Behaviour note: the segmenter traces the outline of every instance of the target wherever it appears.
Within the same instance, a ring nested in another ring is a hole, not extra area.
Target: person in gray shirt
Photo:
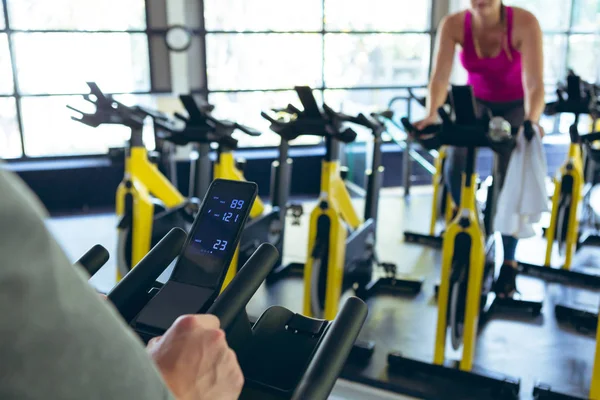
[[[152,340],[146,348],[109,302],[101,298],[87,282],[88,277],[82,268],[74,268],[45,225],[46,212],[37,198],[21,180],[0,164],[0,399],[194,399],[229,400],[238,398],[244,381],[235,354],[228,346],[217,318],[209,315],[188,315],[180,317],[163,336]]]

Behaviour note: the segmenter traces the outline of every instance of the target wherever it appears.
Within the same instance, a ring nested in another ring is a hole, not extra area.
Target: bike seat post
[[[335,138],[328,134],[325,139],[326,145],[326,150],[325,161],[330,162],[334,162],[339,160],[340,158],[341,147],[341,143]]]

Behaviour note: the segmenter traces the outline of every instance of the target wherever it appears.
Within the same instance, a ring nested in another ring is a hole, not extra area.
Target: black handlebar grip
[[[186,123],[189,122],[189,118],[177,112],[175,112],[174,115],[174,117]]]
[[[262,113],[261,111],[261,116],[269,121],[269,122],[273,124],[277,124],[278,122],[277,120],[267,113],[263,111]]]
[[[528,140],[526,141],[531,141],[533,137],[534,137],[536,133],[534,129],[533,124],[530,120],[526,120],[523,125],[525,138]]]
[[[310,399],[315,400],[327,400],[337,380],[367,317],[368,311],[367,305],[361,300],[356,297],[351,297],[346,302],[327,331],[323,339],[292,397],[292,400]]]
[[[91,276],[98,272],[99,269],[108,261],[110,256],[108,250],[102,246],[98,244],[96,244],[82,256],[78,259],[76,263],[81,265],[88,273]]]
[[[387,110],[377,113],[373,113],[370,115],[375,116],[380,116],[387,119],[393,119],[394,113],[394,111],[392,110]]]
[[[418,132],[418,131],[414,125],[412,125],[408,119],[409,118],[404,117],[400,119],[401,122],[407,132],[408,133],[412,133],[414,134]]]
[[[238,124],[236,124],[236,128],[246,134],[250,136],[256,137],[261,136],[262,133],[259,131],[255,129],[244,125]]]
[[[150,289],[156,280],[180,253],[187,239],[187,235],[185,231],[179,228],[174,228],[165,235],[127,275],[109,292],[107,296],[128,323],[136,315],[139,310],[131,310],[127,308],[132,299],[142,296]]]
[[[279,253],[275,247],[268,243],[263,243],[259,247],[244,265],[222,293],[218,296],[216,300],[206,313],[217,316],[221,323],[221,328],[226,331],[231,325],[239,314],[244,310],[247,304],[261,285],[277,262],[279,257]]]

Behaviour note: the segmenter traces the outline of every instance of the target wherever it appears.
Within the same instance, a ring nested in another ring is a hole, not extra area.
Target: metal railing
[[[402,181],[404,189],[404,196],[409,195],[413,177],[412,172],[412,165],[411,161],[415,161],[419,165],[426,171],[432,175],[435,173],[435,166],[423,156],[418,150],[414,148],[414,142],[393,116],[392,119],[385,119],[386,128],[387,134],[391,137],[392,141],[400,147],[403,155],[402,161],[403,165],[403,177]],[[391,99],[388,104],[388,109],[391,110],[395,102],[402,101],[407,101],[407,116],[411,120],[412,112],[412,105],[413,99],[408,96],[396,96]],[[435,150],[430,150],[426,152],[436,159],[439,153]]]

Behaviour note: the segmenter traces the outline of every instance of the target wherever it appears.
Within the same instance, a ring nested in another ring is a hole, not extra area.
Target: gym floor
[[[376,345],[375,354],[367,367],[351,367],[348,371],[360,374],[362,383],[380,382],[379,387],[389,387],[402,382],[402,377],[387,372],[386,360],[388,351],[401,351],[403,355],[425,361],[432,361],[436,318],[434,290],[439,274],[440,250],[403,242],[404,229],[425,233],[429,224],[431,194],[429,189],[416,188],[411,197],[405,200],[400,189],[383,189],[380,205],[380,222],[378,228],[378,247],[380,260],[398,263],[398,272],[426,278],[422,293],[414,297],[379,296],[369,300],[370,313],[359,339],[375,341]],[[597,293],[546,283],[535,278],[519,277],[519,287],[524,299],[545,297],[542,315],[536,317],[511,314],[497,314],[481,329],[476,352],[476,364],[483,368],[521,379],[521,399],[531,399],[534,384],[538,382],[551,383],[552,387],[563,392],[584,396],[588,392],[595,349],[595,337],[558,324],[554,316],[554,305],[560,301],[566,301],[595,310],[600,299]],[[62,216],[49,219],[48,225],[73,261],[94,244],[99,243],[111,250],[115,248],[116,238],[115,232],[116,218],[112,212],[89,215]],[[287,278],[267,288],[263,286],[251,302],[248,310],[251,315],[257,315],[270,305],[280,304],[300,313],[302,300],[302,281],[298,278]],[[309,215],[306,211],[300,226],[287,225],[285,244],[285,261],[303,261],[305,256]],[[411,397],[398,396],[341,380],[332,397],[336,399],[402,399]],[[533,263],[542,263],[546,244],[540,237],[521,241],[517,251],[518,260]],[[115,265],[112,259],[91,281],[101,291],[108,291],[114,283]],[[600,256],[592,249],[577,255],[576,263],[600,265],[590,261]],[[433,395],[443,398],[443,387],[438,392],[432,387]],[[305,211],[310,210],[315,202],[305,202]],[[356,200],[356,207],[362,207],[363,201]],[[458,354],[450,354],[450,358],[458,358]],[[462,398],[471,398],[467,391]]]

